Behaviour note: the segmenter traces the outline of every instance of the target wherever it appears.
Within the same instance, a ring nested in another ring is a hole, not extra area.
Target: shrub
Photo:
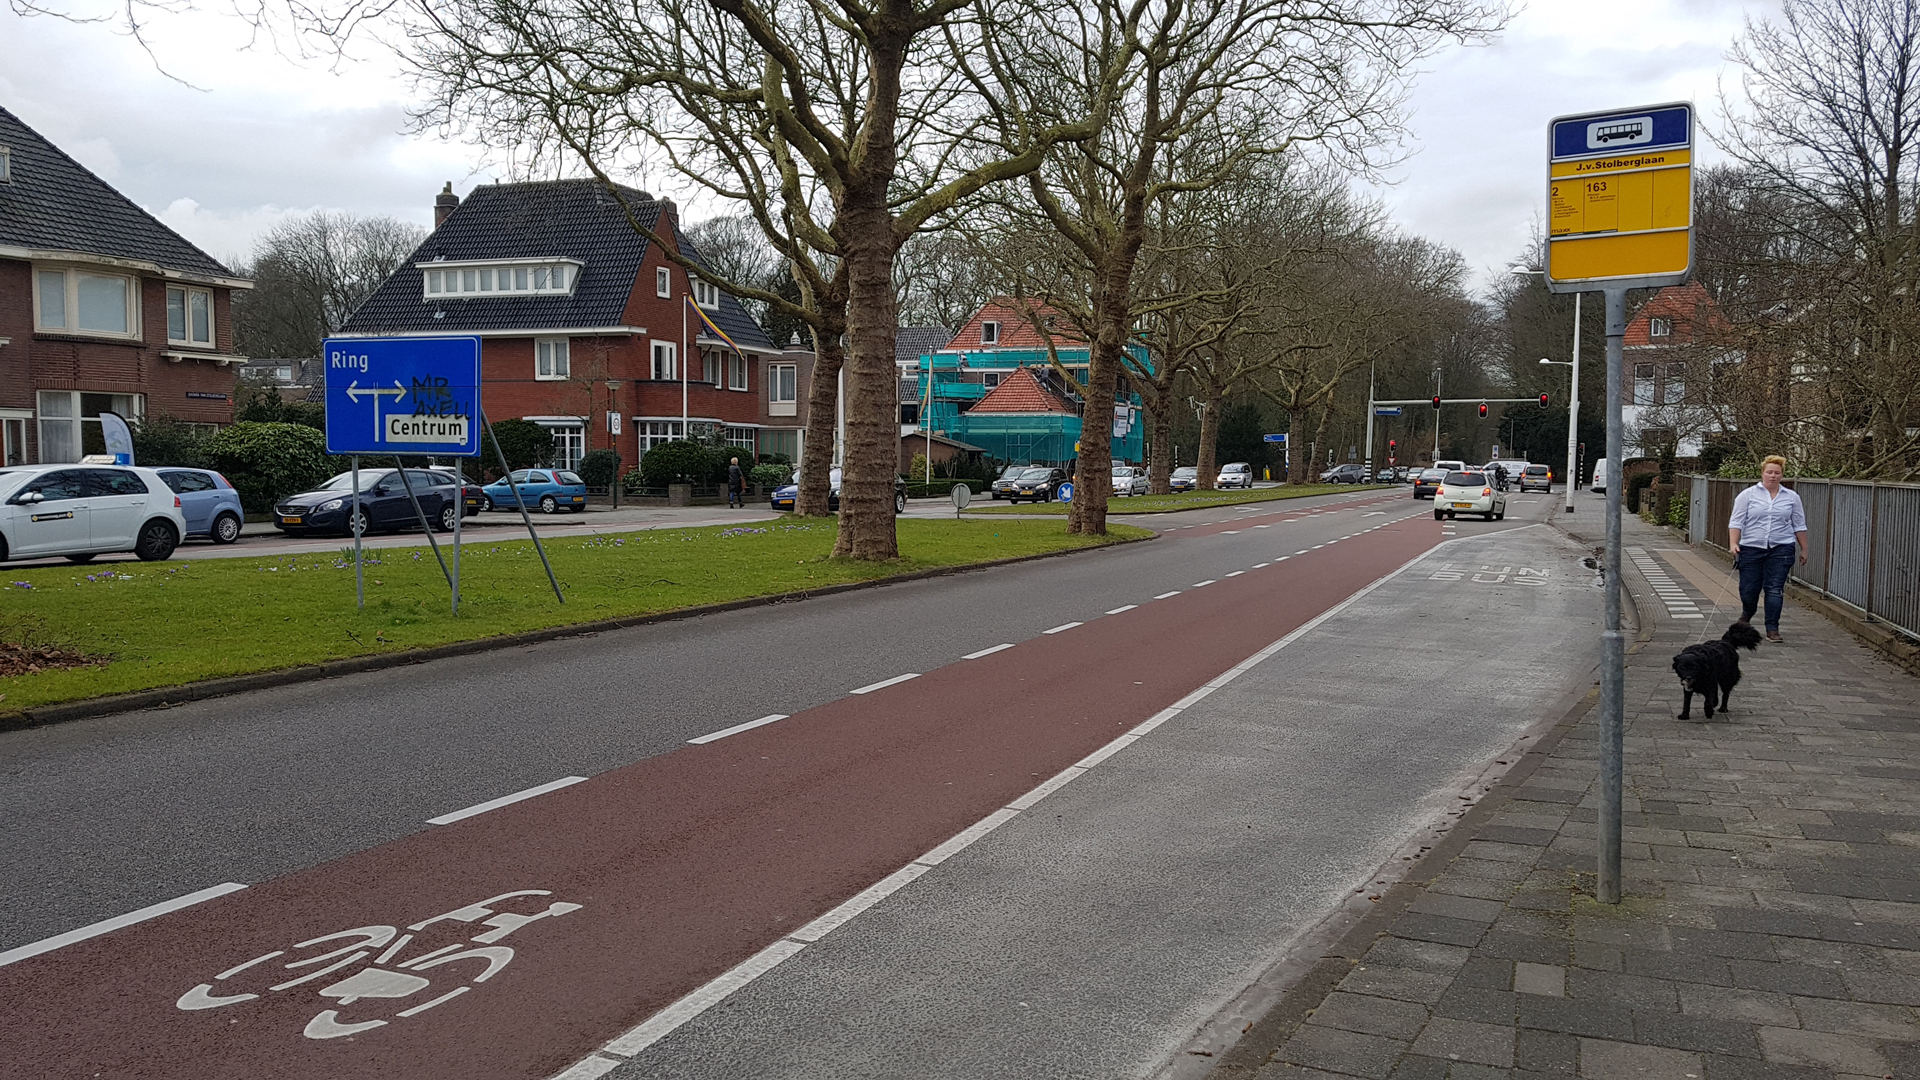
[[[483,431],[481,452],[484,467],[497,470],[502,451],[509,469],[514,470],[546,465],[551,462],[554,446],[551,432],[534,422],[518,418],[491,421],[491,433]],[[498,453],[493,443],[498,439]]]
[[[207,468],[206,436],[201,428],[162,415],[151,420],[130,425],[135,463],[144,467],[174,467]]]
[[[312,489],[333,474],[336,463],[326,455],[324,433],[305,425],[282,422],[247,422],[243,420],[220,431],[205,441],[205,450],[211,466],[224,474],[237,490],[248,513],[268,513],[276,499]]]
[[[1643,492],[1658,478],[1657,473],[1649,472],[1643,472],[1630,477],[1625,493],[1625,503],[1628,511],[1636,513],[1640,511]]]
[[[675,440],[654,446],[642,458],[640,470],[649,486],[664,486],[671,483],[698,483],[710,480],[726,461],[707,448],[688,440]]]
[[[621,459],[617,452],[609,449],[596,449],[585,454],[580,463],[578,471],[586,485],[593,487],[611,487],[620,473]]]
[[[1687,528],[1689,524],[1690,508],[1690,498],[1677,492],[1669,504],[1666,524],[1683,529]]]
[[[764,463],[753,467],[750,473],[750,482],[769,488],[784,486],[792,474],[791,464],[775,463]]]

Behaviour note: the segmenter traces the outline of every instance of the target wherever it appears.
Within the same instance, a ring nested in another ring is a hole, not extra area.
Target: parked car
[[[1349,463],[1337,466],[1322,473],[1319,479],[1322,484],[1364,483],[1366,478],[1363,466]]]
[[[1595,493],[1605,493],[1607,489],[1609,466],[1608,460],[1604,458],[1598,458],[1594,464],[1590,485],[1590,490]]]
[[[241,534],[244,512],[238,493],[221,473],[210,470],[183,468],[161,468],[154,470],[179,499],[185,524],[184,537],[206,537],[218,544],[233,544]]]
[[[1170,476],[1170,490],[1176,492],[1197,490],[1198,467],[1180,467],[1174,469]]]
[[[1058,468],[1036,467],[1027,469],[1018,478],[1008,497],[1011,502],[1017,503],[1024,500],[1039,502],[1052,501],[1057,497],[1059,486],[1069,480],[1065,470]]]
[[[399,469],[370,469],[361,471],[357,514],[352,508],[355,501],[351,472],[338,474],[314,490],[284,498],[275,505],[274,525],[289,535],[324,533],[350,536],[371,531],[395,531],[419,525],[414,508],[415,498],[433,529],[451,533],[459,515],[457,486],[449,475],[429,469],[406,469],[404,479]]]
[[[793,511],[796,507],[800,473],[797,466],[790,476],[788,483],[777,488],[770,494],[770,507],[777,511]],[[842,470],[836,466],[830,469],[828,505],[829,512],[836,513],[840,510],[840,494]],[[904,512],[907,504],[905,479],[897,476],[895,482],[894,511],[896,515]]]
[[[143,561],[164,560],[171,555],[187,529],[180,498],[152,469],[119,466],[25,465],[0,469],[0,560],[61,557],[84,563],[100,554],[130,551]]]
[[[1033,466],[1029,465],[1009,465],[991,485],[991,498],[996,501],[1007,497],[1008,492],[1012,489],[1020,474]]]
[[[516,510],[514,487],[528,510],[538,509],[541,513],[552,514],[564,509],[579,513],[585,511],[587,498],[584,481],[575,473],[562,469],[535,468],[515,471],[510,474],[512,485],[504,478],[486,486],[483,491],[489,510]]]
[[[1150,478],[1147,470],[1141,467],[1126,465],[1115,465],[1112,471],[1112,491],[1115,496],[1130,496],[1147,494],[1150,488]]]
[[[1235,487],[1249,490],[1254,484],[1254,474],[1249,462],[1233,462],[1222,466],[1216,479],[1216,487],[1222,489]]]
[[[1418,473],[1414,483],[1413,494],[1416,499],[1433,498],[1449,470],[1441,468],[1425,468]]]
[[[1529,464],[1519,476],[1519,489],[1523,494],[1535,490],[1550,494],[1552,490],[1552,475],[1550,469],[1547,465]]]
[[[470,481],[464,481],[451,466],[430,466],[432,470],[446,475],[462,487],[462,496],[465,509],[465,516],[470,517],[476,516],[486,508],[485,488]]]
[[[1492,478],[1483,472],[1449,471],[1435,494],[1434,519],[1439,520],[1465,513],[1482,513],[1488,521],[1503,519],[1507,500],[1506,494],[1495,487]]]

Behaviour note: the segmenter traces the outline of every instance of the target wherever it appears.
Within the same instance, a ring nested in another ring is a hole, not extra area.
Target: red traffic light
[[[1488,407],[1485,403],[1479,404],[1479,416],[1484,419],[1488,414]]]
[[[1549,407],[1549,394],[1544,392],[1539,395],[1539,402],[1540,406],[1543,410]]]
[[[1436,395],[1431,399],[1432,407],[1437,410],[1441,408],[1442,400],[1440,396]]]
[[[1393,439],[1389,439],[1389,449],[1393,450],[1397,448],[1397,440]]]

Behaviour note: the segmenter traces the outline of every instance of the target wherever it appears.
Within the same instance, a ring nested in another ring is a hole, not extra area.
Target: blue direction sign
[[[1402,411],[1400,407],[1396,406],[1376,406],[1374,412],[1376,416],[1398,416],[1402,415]]]
[[[1263,441],[1269,443],[1278,443],[1283,444],[1288,441],[1286,432],[1277,434],[1264,434]]]
[[[326,442],[330,454],[478,456],[479,434],[480,339],[474,337],[328,339],[323,346],[326,404]]]

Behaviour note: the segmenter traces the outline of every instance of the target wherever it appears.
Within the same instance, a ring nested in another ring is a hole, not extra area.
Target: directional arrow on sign
[[[376,441],[382,441],[382,432],[380,414],[380,397],[385,396],[393,396],[397,399],[405,395],[405,390],[396,380],[392,390],[372,386],[366,390],[359,390],[355,379],[345,391],[349,399],[357,402],[363,397],[372,397],[374,404],[374,428]]]

